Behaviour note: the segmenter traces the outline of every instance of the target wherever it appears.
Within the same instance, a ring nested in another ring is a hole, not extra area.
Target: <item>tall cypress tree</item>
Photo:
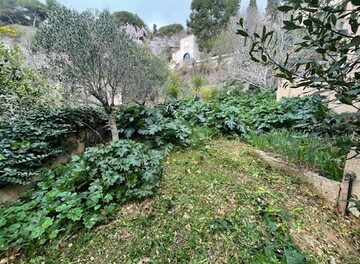
[[[214,45],[214,41],[223,28],[227,25],[231,16],[236,14],[239,10],[240,0],[193,0],[191,4],[191,11],[190,16],[187,22],[187,25],[193,34],[197,37],[197,41],[200,51],[210,52]]]
[[[249,5],[247,9],[248,13],[250,11],[257,11],[258,9],[257,5],[257,1],[255,0],[250,0]]]
[[[267,3],[266,10],[266,14],[271,21],[276,21],[278,15],[278,11],[277,8],[279,5],[279,0],[268,0]]]

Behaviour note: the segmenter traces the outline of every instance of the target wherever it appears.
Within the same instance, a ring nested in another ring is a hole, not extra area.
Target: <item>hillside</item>
[[[37,29],[33,27],[27,26],[17,25],[13,25],[12,28],[17,32],[18,36],[14,37],[4,35],[0,35],[0,39],[8,46],[18,46],[25,59],[25,65],[32,68],[38,68],[39,66],[44,64],[44,56],[38,53],[34,53],[32,47],[32,43],[34,38],[36,34]]]

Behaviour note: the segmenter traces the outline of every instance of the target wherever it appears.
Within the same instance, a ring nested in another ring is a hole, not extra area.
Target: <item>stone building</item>
[[[183,64],[181,63],[195,61],[198,62],[200,59],[200,54],[197,43],[196,42],[196,38],[194,35],[190,35],[180,40],[180,46],[176,52],[172,54],[172,62],[176,65]]]

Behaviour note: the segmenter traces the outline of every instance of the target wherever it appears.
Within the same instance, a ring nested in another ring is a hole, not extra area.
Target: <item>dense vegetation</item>
[[[67,141],[70,136],[79,135],[82,131],[87,130],[93,133],[93,137],[80,139],[89,145],[101,142],[106,119],[105,114],[96,109],[88,108],[80,108],[76,109],[41,109],[23,112],[13,119],[0,120],[0,186],[10,184],[28,184],[36,174],[35,171],[64,153],[70,153],[74,147],[75,142]]]
[[[328,136],[324,137],[320,137],[313,133],[304,133],[283,129],[281,130],[274,130],[267,133],[259,133],[251,132],[245,139],[248,143],[262,150],[272,153],[280,155],[281,158],[301,166],[309,166],[318,171],[323,175],[330,179],[338,181],[342,181],[343,177],[343,169],[345,166],[347,151],[338,146],[342,140],[349,140],[345,137],[329,138]]]
[[[171,24],[159,28],[157,32],[156,31],[156,36],[161,36],[166,37],[164,36],[170,37],[182,31],[184,31],[184,29],[183,25],[179,24]]]
[[[102,212],[111,204],[149,195],[158,183],[161,161],[173,146],[197,145],[205,140],[217,135],[232,136],[238,135],[252,143],[256,140],[255,134],[283,128],[321,135],[332,133],[321,125],[323,121],[332,118],[329,109],[319,100],[311,97],[291,98],[276,101],[270,90],[259,94],[243,94],[239,96],[224,95],[217,100],[207,102],[194,98],[168,102],[155,108],[147,108],[141,105],[133,104],[115,114],[119,127],[120,137],[142,142],[125,141],[111,142],[106,148],[102,146],[89,149],[80,157],[75,156],[69,164],[52,169],[36,170],[61,152],[64,138],[89,126],[96,130],[104,124],[104,113],[96,109],[73,110],[40,110],[20,115],[15,119],[2,124],[2,149],[1,158],[2,184],[15,183],[28,183],[34,175],[38,178],[37,186],[23,198],[4,210],[1,219],[2,227],[1,236],[5,238],[2,244],[3,250],[16,246],[26,246],[33,242],[42,244],[60,234],[71,232],[80,227],[90,227],[106,219]],[[338,179],[344,163],[338,161],[339,150],[330,151],[321,142],[315,154],[315,160],[330,154],[326,161],[333,167],[319,168],[329,177]],[[302,135],[302,142],[310,148],[304,147],[304,152],[312,152],[311,147],[312,142]],[[41,221],[43,224],[31,232],[34,223]],[[281,150],[287,148],[279,143],[276,147]],[[24,230],[20,232],[9,232],[16,229]],[[310,162],[303,158],[301,162]],[[89,205],[91,200],[93,196],[93,204]],[[27,217],[22,213],[26,211]]]
[[[214,41],[218,36],[221,31],[225,28],[230,19],[230,17],[235,15],[238,13],[240,2],[239,0],[221,0],[217,1],[209,0],[204,1],[200,0],[193,0],[191,3],[191,12],[188,20],[187,21],[187,25],[191,32],[197,37],[197,41],[200,51],[207,52],[207,53],[211,51],[214,45]]]
[[[37,174],[38,179],[36,187],[25,195],[22,199],[2,209],[0,220],[0,251],[4,252],[11,247],[24,247],[32,244],[30,243],[43,244],[50,240],[54,239],[59,235],[69,234],[82,227],[91,228],[96,224],[105,220],[107,215],[114,209],[116,205],[125,201],[142,198],[151,194],[158,183],[161,170],[161,162],[164,156],[162,152],[151,149],[148,145],[131,141],[113,141],[105,147],[101,146],[90,148],[80,157],[75,155],[68,164],[57,167],[53,169],[45,170]]]
[[[337,131],[335,125],[330,126],[335,117],[324,103],[313,97],[291,98],[285,98],[277,102],[270,91],[257,94],[244,94],[240,96],[223,96],[217,100],[209,102],[195,99],[186,99],[168,102],[155,108],[147,108],[141,105],[133,104],[122,110],[115,113],[115,117],[119,126],[120,137],[131,139],[140,139],[150,141],[156,148],[171,145],[185,145],[189,143],[193,127],[204,127],[220,132],[224,135],[239,135],[246,139],[255,133],[269,132],[274,129],[291,129],[301,132],[333,136],[346,132],[340,127]],[[106,123],[105,113],[100,110],[88,108],[75,110],[68,109],[50,110],[39,110],[27,112],[14,119],[1,122],[1,156],[2,162],[0,169],[2,173],[1,184],[18,183],[22,184],[29,183],[35,172],[42,165],[66,150],[62,143],[67,137],[85,129],[101,132]],[[335,177],[333,171],[323,170],[324,174],[331,178],[340,179],[341,164]],[[93,140],[90,144],[101,141],[101,137]],[[329,162],[334,161],[329,157]],[[333,145],[329,139],[329,144]]]
[[[324,92],[331,92],[340,103],[348,106],[352,113],[347,119],[340,120],[343,125],[355,135],[351,144],[353,152],[360,155],[360,110],[359,106],[360,98],[359,79],[360,81],[359,64],[360,38],[359,34],[360,8],[360,2],[356,0],[339,1],[330,5],[325,5],[320,1],[290,1],[277,9],[285,16],[282,27],[291,36],[297,35],[301,36],[294,44],[295,49],[287,52],[285,57],[277,57],[277,31],[263,25],[261,32],[251,32],[243,18],[239,19],[239,28],[237,33],[250,42],[249,56],[255,62],[270,65],[276,76],[282,78],[287,81],[286,86],[290,88],[312,88]],[[305,52],[310,53],[303,57]]]
[[[132,25],[137,28],[146,28],[146,25],[144,21],[136,14],[126,11],[116,11],[118,12],[114,12],[113,15],[118,23],[120,24],[118,25],[124,25],[128,24]]]
[[[57,0],[44,0],[46,1],[32,0],[23,1],[21,0],[2,0],[0,3],[0,25],[18,24],[28,26],[37,26],[47,18],[50,11],[57,4]]]
[[[159,185],[162,174],[163,161],[173,148],[199,147],[218,136],[240,139],[264,150],[274,152],[295,163],[317,169],[326,177],[341,181],[346,154],[351,147],[357,147],[359,127],[358,113],[351,115],[337,115],[328,108],[326,100],[318,95],[291,98],[275,99],[273,90],[260,91],[262,86],[252,85],[249,92],[237,91],[229,86],[226,93],[204,81],[200,74],[193,74],[193,93],[186,99],[172,100],[150,108],[143,104],[161,99],[166,79],[168,96],[174,99],[184,96],[182,88],[183,84],[176,74],[169,74],[164,62],[159,59],[142,43],[118,25],[135,19],[134,23],[144,24],[138,16],[124,12],[78,12],[59,5],[52,0],[43,5],[29,0],[29,6],[51,6],[50,16],[36,36],[38,52],[43,50],[48,56],[54,75],[60,75],[64,99],[81,99],[91,103],[99,103],[101,108],[67,108],[63,101],[53,96],[44,76],[32,69],[23,67],[21,55],[17,48],[10,49],[0,44],[0,97],[1,103],[0,124],[0,185],[33,183],[33,188],[17,201],[1,206],[0,225],[0,256],[20,250],[31,251],[35,246],[60,240],[84,228],[89,229],[101,223],[109,222],[117,205],[151,196]],[[243,243],[245,247],[235,256],[246,262],[261,263],[267,262],[301,263],[311,260],[292,242],[287,224],[287,213],[272,206],[280,197],[260,187],[253,198],[240,189],[234,191],[244,203],[251,199],[251,222],[242,222],[242,216],[235,211],[225,219],[225,212],[215,219],[207,217],[208,233],[197,231],[205,227],[197,222],[193,240],[228,235],[231,239],[234,250],[239,250],[236,245]],[[296,71],[305,65],[305,75],[300,76],[300,87],[310,85],[321,90],[325,81],[335,90],[341,102],[351,105],[359,102],[358,74],[347,78],[348,73],[357,67],[358,61],[347,60],[346,53],[359,51],[359,38],[349,34],[346,42],[328,49],[339,51],[344,58],[325,69],[314,60],[296,62]],[[200,49],[208,52],[216,45],[215,40],[237,12],[239,1],[194,1],[191,6],[192,11],[188,25],[198,38]],[[264,27],[262,37],[257,33],[250,35],[245,29],[241,19],[239,34],[252,40],[250,58],[257,62],[261,60],[266,64],[271,57],[263,46],[274,33]],[[80,139],[88,146],[104,143],[88,149],[81,155],[72,157],[68,164],[50,168],[52,161],[62,153],[70,153]],[[17,15],[37,25],[38,21],[47,18],[48,14],[30,13],[31,8],[22,6],[9,11],[26,13]],[[157,34],[170,36],[182,30],[182,25],[175,24],[159,29]],[[295,72],[272,61],[280,72],[279,76],[294,82]],[[310,16],[305,24],[311,35],[319,36],[324,33],[312,30],[318,21]],[[197,152],[199,163],[205,162],[210,146],[205,146]],[[284,26],[292,31],[302,18],[293,17]],[[354,35],[359,27],[353,17],[359,15],[353,12],[348,15]],[[172,208],[174,199],[170,198],[160,210],[164,215]],[[211,176],[210,188],[218,184],[214,170],[206,172],[205,177]],[[228,157],[222,159],[226,167],[239,166],[238,162]],[[248,16],[257,11],[256,1],[250,1]],[[313,44],[311,39],[305,39],[300,50]],[[268,6],[269,16],[274,18],[274,7]],[[201,174],[188,168],[182,168],[182,172]],[[252,187],[259,174],[252,171]],[[283,11],[298,10],[294,7],[282,7]],[[12,35],[7,26],[0,31]],[[178,257],[183,260],[189,257],[180,252]],[[337,20],[330,16],[330,28]],[[323,47],[316,51],[324,55]],[[53,100],[57,102],[56,107],[50,105]],[[224,180],[235,181],[227,175]],[[213,252],[202,252],[203,257]],[[85,138],[76,137],[85,132]],[[1,5],[7,5],[12,1],[6,1]],[[252,93],[252,88],[260,90]]]
[[[22,109],[53,105],[56,101],[57,91],[47,83],[45,78],[35,70],[28,67],[24,66],[24,56],[20,51],[18,47],[8,47],[2,42],[0,42],[0,118],[12,117],[19,109]],[[3,27],[4,33],[17,36],[17,32],[10,27]]]

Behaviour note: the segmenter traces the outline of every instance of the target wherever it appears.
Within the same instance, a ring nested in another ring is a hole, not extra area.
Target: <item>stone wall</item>
[[[338,206],[339,197],[341,189],[341,183],[327,178],[313,172],[306,170],[301,170],[297,167],[286,163],[282,160],[280,158],[276,158],[269,154],[260,150],[255,150],[256,153],[266,162],[270,165],[278,169],[282,170],[303,182],[307,183],[315,194],[322,198],[325,201],[334,209]]]
[[[288,97],[303,96],[310,95],[316,92],[320,92],[316,89],[312,88],[291,88],[288,86],[286,81],[282,81],[279,85],[277,90],[276,95],[277,100],[279,100],[283,97]],[[325,91],[321,93],[321,95],[326,97],[329,102],[329,108],[333,110],[338,114],[346,112],[356,112],[356,108],[353,107],[349,105],[344,104],[337,100],[336,101],[335,93],[330,91]],[[357,107],[360,107],[360,104],[357,104]]]
[[[94,144],[99,143],[101,138],[105,139],[107,135],[105,130],[101,128],[99,133],[89,129],[83,131],[78,135],[74,135],[70,136],[64,140],[63,145],[64,149],[68,149],[70,150],[65,152],[51,162],[50,167],[53,167],[62,164],[67,163],[72,156],[82,154],[86,148]],[[7,202],[14,201],[20,198],[22,194],[29,190],[33,184],[27,185],[9,185],[0,187],[0,202]],[[35,182],[35,179],[32,180]]]

